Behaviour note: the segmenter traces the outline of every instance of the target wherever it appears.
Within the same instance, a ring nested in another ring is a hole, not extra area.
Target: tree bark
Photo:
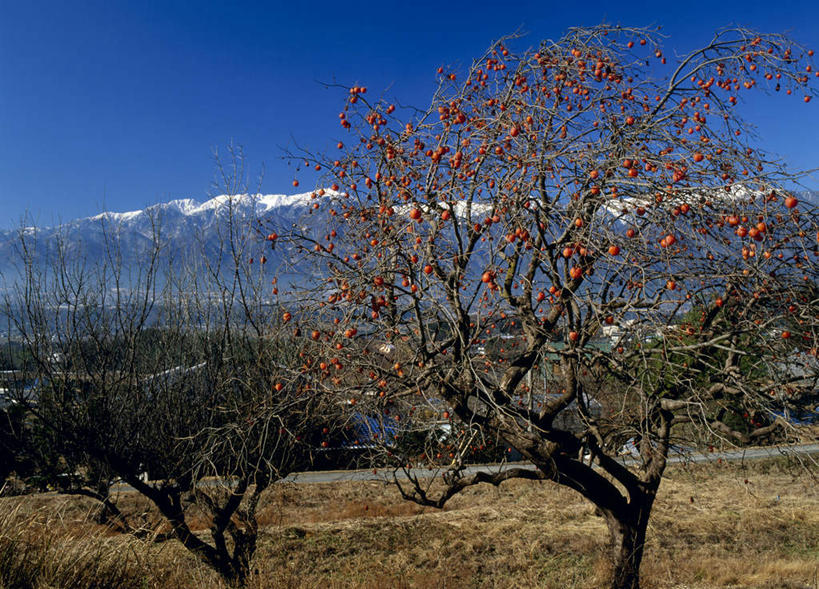
[[[657,489],[653,489],[646,492],[635,493],[632,497],[626,513],[604,512],[609,530],[611,542],[611,557],[613,565],[613,574],[611,584],[611,589],[639,589],[639,571],[644,552],[646,534],[649,518]]]

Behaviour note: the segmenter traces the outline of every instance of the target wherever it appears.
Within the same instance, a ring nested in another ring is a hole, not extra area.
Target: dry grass
[[[500,488],[476,487],[453,499],[442,513],[401,501],[393,487],[374,482],[282,485],[268,496],[260,515],[264,528],[251,585],[255,587],[572,587],[595,588],[604,585],[610,572],[605,557],[606,526],[578,495],[550,484],[511,481]],[[780,462],[672,467],[657,499],[642,571],[645,588],[761,587],[819,588],[819,481]],[[0,501],[0,587],[195,587],[205,589],[223,587],[217,578],[175,543],[152,544],[109,534],[86,517],[91,504],[81,500],[46,495]],[[133,508],[147,507],[133,495],[122,498]]]
[[[0,500],[0,589],[53,588],[111,588],[186,587],[206,579],[210,586],[218,586],[218,580],[208,571],[201,567],[191,569],[188,556],[181,547],[170,544],[152,545],[122,534],[113,534],[106,528],[92,523],[88,518],[93,506],[85,501],[46,495],[33,497]]]

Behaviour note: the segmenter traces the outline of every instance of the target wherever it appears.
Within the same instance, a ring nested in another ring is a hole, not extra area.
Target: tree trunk
[[[242,588],[247,586],[248,579],[250,574],[250,562],[255,552],[256,546],[256,535],[248,536],[242,534],[233,537],[235,543],[232,557],[228,554],[226,549],[220,551],[219,565],[216,569],[230,587]]]
[[[611,556],[613,564],[613,575],[611,585],[611,589],[639,589],[639,572],[644,550],[647,527],[652,506],[655,496],[654,492],[636,494],[632,497],[627,514],[607,513],[606,518],[611,540]]]
[[[217,571],[229,587],[240,588],[246,587],[249,574],[249,563],[243,562],[238,562],[234,559],[223,561]]]
[[[252,536],[243,536],[234,549],[234,568],[237,570],[236,581],[237,586],[244,587],[247,583],[248,577],[250,573],[250,562],[256,550],[256,537],[255,534]]]

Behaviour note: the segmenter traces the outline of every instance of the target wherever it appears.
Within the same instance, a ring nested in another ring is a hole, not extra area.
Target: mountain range
[[[127,212],[106,212],[90,217],[73,220],[53,227],[25,227],[0,231],[0,291],[5,290],[21,276],[24,265],[23,249],[27,247],[31,262],[46,268],[55,261],[60,248],[71,264],[82,259],[93,266],[113,251],[110,244],[116,244],[115,250],[125,267],[142,261],[158,233],[165,255],[184,260],[186,256],[201,256],[203,251],[210,261],[218,257],[226,241],[230,219],[237,221],[233,226],[240,228],[246,239],[242,252],[249,257],[265,255],[269,269],[284,270],[293,253],[283,243],[273,249],[265,239],[270,232],[284,233],[296,226],[319,233],[324,229],[319,222],[312,222],[309,216],[313,205],[312,193],[288,194],[218,196],[202,202],[191,199],[180,199],[154,205],[142,210]],[[803,192],[799,198],[815,207],[819,203],[818,192]],[[282,272],[280,279],[288,283],[305,277]],[[453,212],[458,216],[461,212],[456,208]],[[738,193],[727,198],[738,198]]]
[[[0,231],[0,291],[7,287],[21,275],[24,264],[24,249],[30,252],[32,263],[46,267],[54,263],[61,248],[70,263],[83,259],[92,266],[114,249],[125,267],[143,260],[157,236],[165,253],[179,259],[191,255],[217,255],[226,242],[232,218],[234,230],[238,228],[246,240],[244,250],[251,256],[264,254],[272,267],[277,267],[288,254],[283,248],[271,249],[264,239],[271,232],[284,232],[300,222],[310,213],[311,193],[289,195],[220,195],[203,202],[190,199],[181,199],[154,205],[142,210],[126,212],[105,212],[91,217],[76,219],[53,227],[25,227]]]

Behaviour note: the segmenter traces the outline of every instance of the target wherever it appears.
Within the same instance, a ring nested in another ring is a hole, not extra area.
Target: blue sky
[[[317,151],[329,147],[341,136],[337,120],[344,94],[320,83],[364,84],[373,92],[387,91],[404,104],[427,105],[439,64],[466,64],[495,38],[521,28],[533,46],[542,37],[559,37],[566,27],[606,22],[627,25],[662,25],[667,36],[666,53],[694,48],[719,27],[738,23],[771,32],[789,32],[795,39],[819,50],[819,3],[814,1],[630,2],[479,2],[280,2],[80,1],[27,2],[0,0],[0,228],[15,227],[26,213],[41,226],[105,210],[131,210],[175,198],[206,199],[211,192],[215,169],[213,150],[234,143],[243,146],[254,177],[264,165],[263,192],[292,192],[293,169],[282,159],[282,148],[298,144]],[[748,113],[771,148],[797,168],[819,168],[819,100],[809,104],[774,100],[760,102],[766,109]],[[808,183],[819,189],[819,175],[813,174]]]

